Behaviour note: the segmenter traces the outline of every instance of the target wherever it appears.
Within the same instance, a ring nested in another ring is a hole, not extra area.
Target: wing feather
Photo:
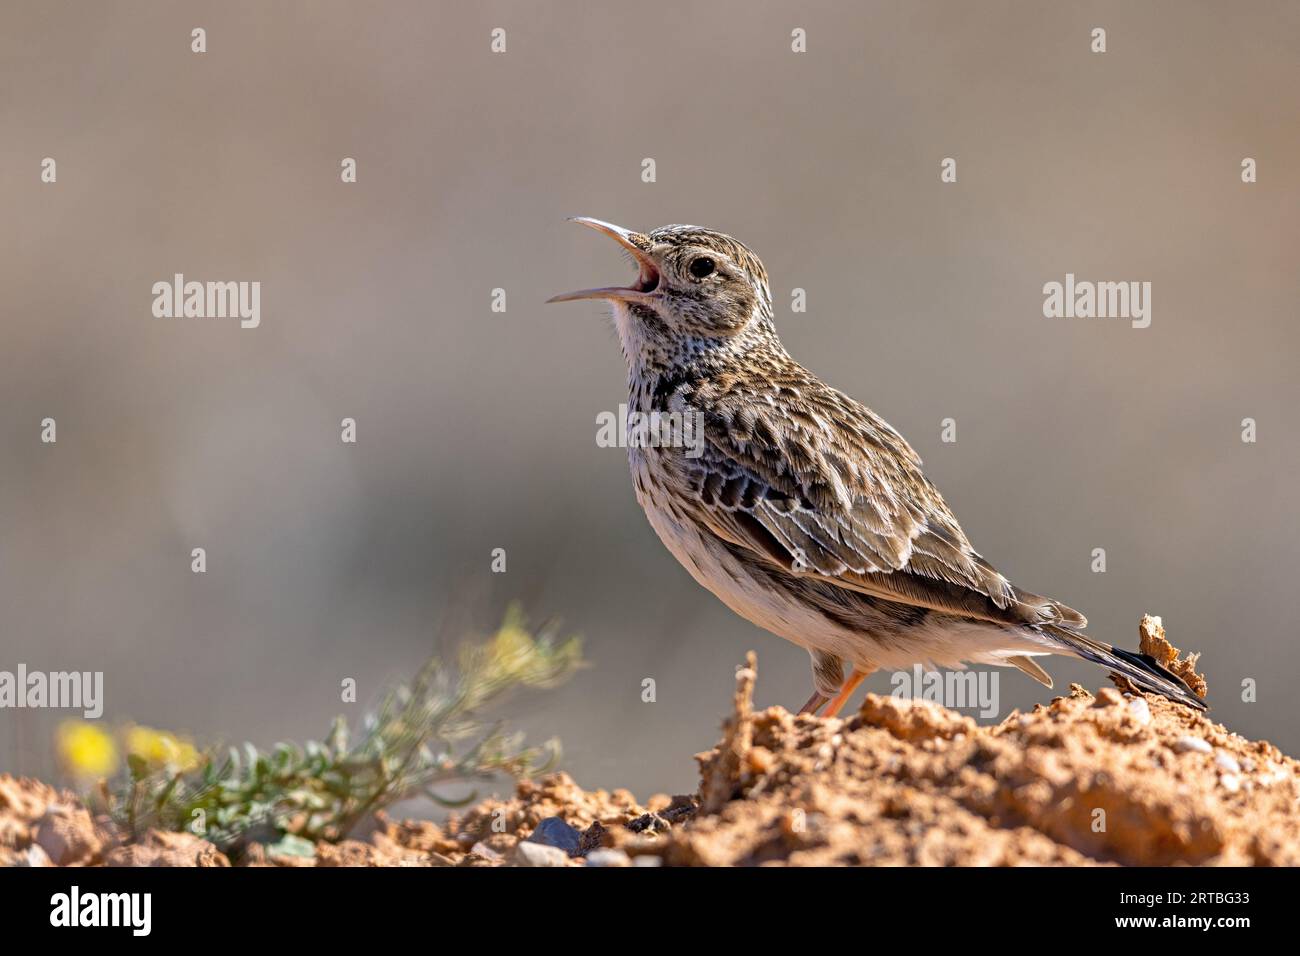
[[[703,451],[697,458],[682,458],[682,476],[699,511],[695,516],[718,536],[791,573],[808,573],[835,585],[884,599],[959,615],[1015,625],[1085,624],[1082,615],[1056,602],[1017,589],[973,549],[941,495],[922,473],[921,460],[905,439],[874,413],[791,362],[770,379],[726,375],[682,384],[668,400],[669,410],[703,412]],[[774,391],[757,395],[755,380]]]

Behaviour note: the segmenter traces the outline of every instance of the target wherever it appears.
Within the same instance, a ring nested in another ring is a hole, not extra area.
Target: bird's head
[[[598,299],[613,302],[615,323],[628,360],[669,364],[711,349],[731,349],[748,340],[775,338],[772,323],[772,302],[765,267],[748,247],[728,235],[689,225],[667,225],[645,235],[592,218],[579,217],[572,220],[608,235],[622,246],[638,268],[637,280],[630,285],[595,288],[554,296],[550,302]]]

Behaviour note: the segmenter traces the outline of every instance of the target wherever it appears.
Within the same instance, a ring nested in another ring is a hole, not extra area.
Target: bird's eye
[[[707,277],[714,273],[716,266],[713,259],[706,257],[698,257],[691,261],[689,265],[689,271],[692,276],[698,279],[702,279]]]

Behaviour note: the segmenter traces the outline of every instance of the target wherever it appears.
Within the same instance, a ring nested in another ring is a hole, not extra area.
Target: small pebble
[[[1252,758],[1246,757],[1241,760],[1241,765],[1244,770],[1248,772],[1253,772],[1256,768],[1256,763]]]
[[[526,867],[563,867],[568,864],[569,856],[565,851],[556,847],[525,840],[516,845],[512,858],[513,863],[517,866]]]
[[[755,746],[749,752],[747,756],[750,770],[755,773],[761,774],[770,771],[775,764],[773,753],[762,746]]]
[[[502,855],[496,850],[481,841],[476,843],[470,848],[469,852],[485,859],[494,861],[502,859]]]
[[[1271,760],[1266,760],[1264,764],[1263,774],[1259,782],[1264,785],[1270,785],[1274,783],[1286,781],[1291,776],[1287,771],[1279,767]]]
[[[1237,760],[1225,752],[1220,751],[1215,754],[1215,764],[1222,770],[1228,773],[1235,774],[1240,772],[1240,766]]]
[[[571,855],[579,849],[581,842],[581,833],[557,816],[543,819],[529,836],[526,841],[557,848]]]
[[[661,857],[654,855],[647,854],[645,855],[639,855],[632,860],[633,867],[659,867],[663,865],[663,861]]]
[[[610,848],[597,848],[586,855],[587,866],[598,867],[626,867],[632,865],[629,856],[622,850]]]
[[[18,861],[14,865],[20,867],[38,867],[42,868],[56,866],[39,844],[33,844],[27,848],[26,852],[18,857]]]
[[[1210,744],[1201,739],[1189,736],[1185,736],[1178,739],[1173,747],[1179,752],[1184,752],[1211,753],[1213,749]]]
[[[1149,724],[1152,718],[1150,709],[1146,700],[1141,697],[1134,697],[1129,701],[1128,706],[1129,712],[1140,724],[1145,725]]]
[[[1237,793],[1241,786],[1239,777],[1234,774],[1223,774],[1220,778],[1221,785],[1230,793]]]

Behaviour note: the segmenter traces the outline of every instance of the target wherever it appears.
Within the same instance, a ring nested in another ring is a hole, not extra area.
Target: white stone
[[[609,848],[597,848],[586,855],[587,866],[598,867],[626,867],[632,865],[629,856],[622,850]]]
[[[1141,697],[1133,697],[1128,704],[1129,712],[1140,724],[1145,725],[1149,724],[1152,718],[1150,709],[1146,700]]]
[[[1215,754],[1215,764],[1222,770],[1228,773],[1235,774],[1240,772],[1240,766],[1237,760],[1225,752],[1220,751]]]

